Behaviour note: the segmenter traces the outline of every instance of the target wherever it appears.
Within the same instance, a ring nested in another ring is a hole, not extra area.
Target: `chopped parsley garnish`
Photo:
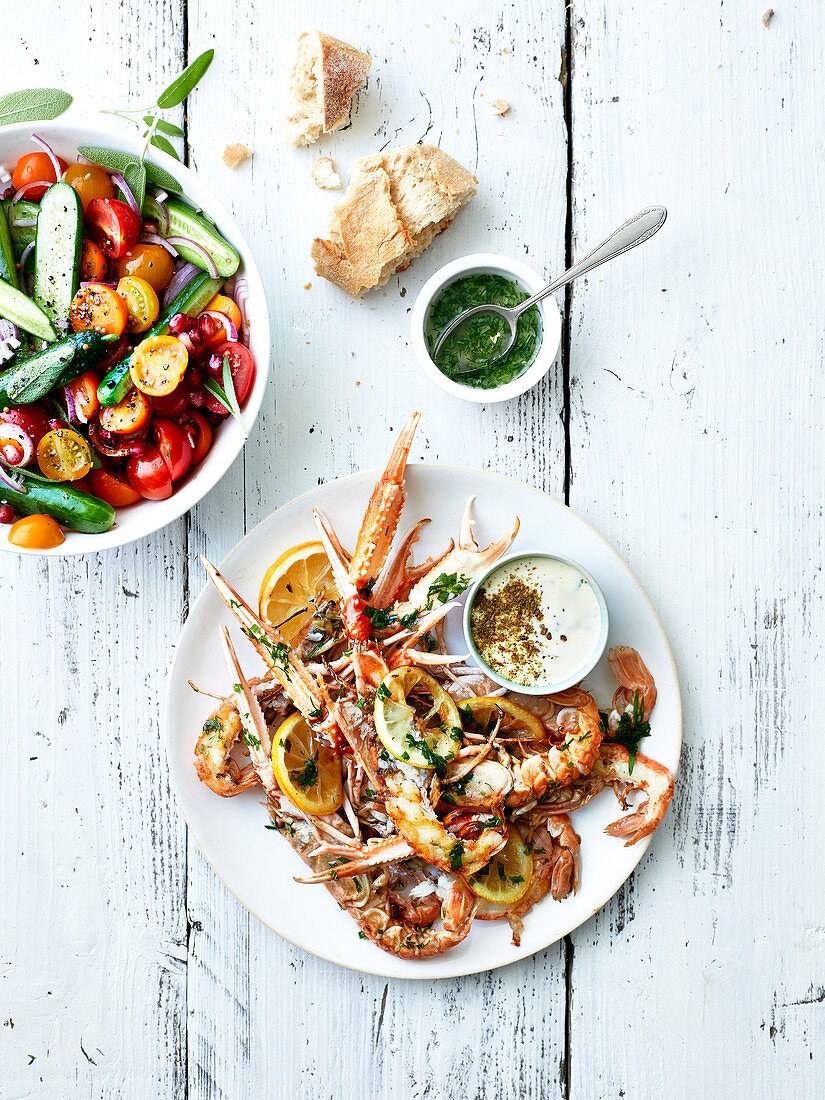
[[[397,617],[390,611],[386,609],[381,609],[366,605],[364,608],[364,613],[369,620],[374,631],[384,629],[397,622]]]
[[[367,939],[366,933],[362,930],[360,930],[358,934],[359,938],[363,940]]]
[[[383,700],[389,698],[390,694],[389,690],[383,682],[379,686],[376,692],[376,700]]]
[[[314,755],[306,760],[303,770],[290,771],[290,777],[302,790],[306,790],[317,782],[318,778],[318,750]]]
[[[362,598],[367,599],[371,594],[376,582],[375,578],[372,578],[358,591]]]
[[[428,634],[424,640],[426,648],[426,652],[431,653],[437,651],[438,647],[438,643],[432,636]]]
[[[426,610],[432,610],[434,598],[442,604],[464,592],[471,582],[471,578],[456,573],[450,574],[441,573],[429,586],[427,596]]]
[[[406,743],[412,748],[420,752],[429,765],[435,769],[437,775],[441,776],[445,775],[447,760],[433,750],[426,740],[418,740],[409,732],[405,738]],[[408,758],[408,753],[403,753],[402,759]]]
[[[450,869],[454,872],[459,872],[462,867],[462,860],[464,853],[464,846],[462,840],[457,840],[450,852]]]
[[[223,728],[221,721],[217,717],[213,717],[204,722],[203,727],[203,733],[218,732],[222,732]]]
[[[309,717],[313,719],[319,719],[323,716],[323,711],[321,707],[314,707],[309,713]]]
[[[244,730],[243,737],[244,741],[250,746],[260,750],[261,744],[260,739]]]
[[[415,609],[408,614],[400,616],[399,621],[402,626],[407,629],[412,629],[413,626],[418,618],[420,613],[418,609]]]
[[[475,724],[472,708],[468,705],[463,705],[459,704],[457,709],[458,709],[462,722],[472,728]]]
[[[357,697],[355,701],[355,704],[362,712],[368,701],[365,697]]]
[[[628,772],[632,774],[641,740],[650,735],[650,723],[644,719],[644,708],[638,689],[634,692],[633,709],[631,715],[626,712],[621,714],[616,731],[612,733],[609,728],[607,713],[601,713],[601,727],[606,740],[622,745],[628,750],[629,756]]]

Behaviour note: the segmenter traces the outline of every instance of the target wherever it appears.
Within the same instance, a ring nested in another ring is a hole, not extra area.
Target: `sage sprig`
[[[10,92],[0,98],[0,126],[23,122],[52,120],[64,112],[72,102],[72,96],[64,91],[53,88],[34,88]]]

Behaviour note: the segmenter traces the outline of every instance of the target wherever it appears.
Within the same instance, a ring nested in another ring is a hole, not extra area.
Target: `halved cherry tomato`
[[[46,549],[58,546],[66,540],[62,530],[57,522],[53,517],[43,514],[32,514],[15,522],[10,529],[8,539],[12,544],[29,549]]]
[[[93,329],[105,335],[122,335],[126,327],[128,316],[125,302],[114,290],[101,283],[90,283],[78,290],[72,301],[70,309],[70,321],[75,332]]]
[[[244,345],[235,341],[226,341],[215,349],[210,358],[207,368],[210,375],[216,379],[219,385],[223,388],[223,360],[227,358],[238,404],[242,405],[252,386],[255,374],[254,358]],[[229,411],[222,402],[208,392],[205,396],[205,405],[211,411],[223,416],[229,415]]]
[[[79,433],[70,428],[56,428],[44,435],[37,447],[37,459],[40,470],[44,476],[54,481],[73,481],[84,477],[92,467],[91,451],[87,442]]]
[[[204,312],[217,312],[223,314],[234,324],[237,330],[241,324],[241,314],[239,308],[232,298],[219,293],[206,306]],[[229,339],[228,329],[218,324],[217,331],[212,335],[205,335],[204,343],[207,348],[213,348]],[[217,322],[217,318],[212,319]]]
[[[138,431],[148,422],[152,412],[152,401],[142,393],[133,388],[129,391],[124,399],[116,405],[101,408],[99,422],[101,427],[106,431],[120,435],[131,435]]]
[[[106,257],[99,245],[88,239],[83,239],[80,273],[83,282],[105,281],[107,273],[107,262]]]
[[[81,423],[87,424],[89,420],[97,411],[99,407],[97,392],[101,377],[93,371],[88,371],[67,384],[67,389],[71,391],[73,400],[75,418]]]
[[[127,276],[120,279],[117,286],[117,293],[122,297],[126,304],[128,317],[127,326],[129,331],[133,333],[140,333],[149,329],[157,319],[160,309],[158,297],[154,289],[147,281],[135,276]]]
[[[185,377],[175,390],[170,395],[153,398],[153,409],[156,416],[167,419],[177,419],[188,409],[190,402],[191,387]]]
[[[87,478],[92,494],[115,507],[123,507],[135,503],[141,499],[141,494],[134,489],[121,477],[111,472],[100,469],[91,470]]]
[[[179,480],[188,470],[192,462],[194,449],[187,433],[183,427],[169,420],[155,419],[152,424],[152,432],[156,447],[169,472],[172,482]]]
[[[69,167],[64,176],[64,180],[78,193],[84,212],[93,199],[114,199],[115,195],[114,187],[109,176],[103,169],[96,165],[77,164]]]
[[[90,201],[85,212],[85,216],[89,234],[102,248],[107,257],[114,259],[120,258],[136,244],[141,228],[141,220],[128,204],[117,199],[95,198]]]
[[[57,182],[53,165],[49,156],[43,152],[34,152],[23,156],[19,159],[12,173],[12,179],[15,190],[20,188],[29,183],[40,180],[49,185]],[[31,187],[24,195],[25,200],[38,202],[48,190],[48,186]],[[67,164],[58,156],[58,161],[61,167],[61,174],[66,171]]]
[[[180,422],[189,437],[193,450],[191,465],[195,465],[201,461],[209,450],[212,442],[212,432],[211,427],[205,417],[194,409],[190,409]]]
[[[130,350],[130,345],[126,334],[125,333],[116,341],[111,341],[108,345],[108,349],[102,360],[97,363],[96,368],[99,373],[103,375],[115,364],[120,362],[126,357]]]
[[[173,336],[154,336],[145,340],[139,345],[131,359],[130,370],[133,383],[139,390],[153,397],[169,395],[176,389],[184,375],[188,364],[188,352],[183,343]]]
[[[117,435],[104,430],[100,424],[99,417],[93,417],[90,421],[87,428],[89,439],[92,446],[102,455],[112,459],[120,459],[127,458],[137,453],[141,453],[147,445],[143,442],[148,432],[148,423],[138,432],[128,435]]]
[[[138,243],[118,259],[117,268],[118,277],[136,276],[148,283],[158,294],[167,287],[174,273],[174,262],[169,252],[160,245],[147,243]]]
[[[0,413],[0,422],[10,423],[22,428],[31,439],[35,449],[45,434],[50,430],[49,419],[44,410],[37,404],[27,404],[4,410]]]
[[[166,465],[157,450],[151,446],[147,446],[143,454],[129,459],[126,466],[128,480],[133,489],[143,497],[149,499],[165,499],[172,495],[172,480]]]

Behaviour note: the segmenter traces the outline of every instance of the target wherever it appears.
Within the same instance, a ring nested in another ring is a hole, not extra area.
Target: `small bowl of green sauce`
[[[517,396],[534,386],[547,372],[555,361],[561,338],[561,320],[557,304],[552,296],[528,310],[519,318],[516,342],[505,358],[499,359],[500,350],[505,343],[510,330],[504,319],[494,313],[481,313],[471,318],[450,335],[434,359],[433,351],[439,336],[456,316],[472,306],[483,304],[515,306],[545,286],[547,280],[520,261],[493,254],[476,254],[456,260],[444,266],[425,284],[418,296],[411,317],[411,336],[413,349],[425,373],[444,390],[465,400],[480,403],[500,402]]]

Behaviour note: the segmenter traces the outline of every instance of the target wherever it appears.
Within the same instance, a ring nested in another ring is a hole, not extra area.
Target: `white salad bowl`
[[[476,388],[456,382],[441,372],[430,355],[425,334],[430,307],[445,287],[465,276],[481,273],[496,274],[520,284],[532,295],[547,286],[548,280],[521,261],[493,253],[482,253],[463,257],[446,264],[427,281],[419,293],[411,314],[411,345],[420,365],[429,378],[449,394],[467,401],[486,404],[502,402],[517,397],[537,384],[549,370],[556,360],[561,340],[561,316],[555,299],[551,296],[538,303],[541,320],[541,342],[535,358],[526,371],[506,384],[490,389]]]
[[[178,483],[172,496],[162,501],[145,500],[117,511],[115,523],[109,531],[96,535],[67,530],[64,543],[55,548],[43,550],[22,549],[8,542],[8,528],[0,528],[0,550],[23,554],[59,557],[111,549],[150,535],[185,514],[211,490],[228,470],[244,445],[244,434],[240,424],[231,416],[215,429],[212,447],[204,459]],[[213,220],[221,234],[235,247],[241,258],[238,275],[246,279],[248,287],[249,348],[256,365],[255,381],[243,407],[244,424],[250,432],[260,410],[269,372],[270,358],[270,332],[268,308],[263,284],[251,250],[229,211],[198,178],[194,172],[170,156],[153,147],[147,159],[167,171],[181,183],[183,197]],[[32,132],[41,137],[65,160],[74,163],[79,145],[94,145],[137,155],[142,153],[143,142],[136,140],[127,132],[95,125],[54,121],[11,125],[0,129],[0,163],[10,172],[20,156],[38,150],[31,140]]]

